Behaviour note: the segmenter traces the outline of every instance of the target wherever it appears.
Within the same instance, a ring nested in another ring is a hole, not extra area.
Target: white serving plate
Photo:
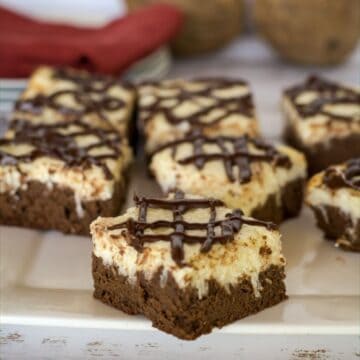
[[[276,306],[232,324],[192,342],[182,341],[152,328],[150,322],[141,316],[128,316],[92,298],[91,260],[91,241],[88,237],[65,236],[57,232],[43,232],[13,227],[0,226],[0,358],[8,359],[62,359],[66,358],[83,359],[101,357],[105,359],[178,359],[186,356],[193,359],[357,359],[360,353],[360,254],[344,252],[334,247],[332,243],[323,240],[321,232],[316,228],[313,217],[308,209],[304,209],[300,217],[289,221],[281,226],[284,252],[287,259],[287,286],[288,300]],[[295,70],[278,63],[268,64],[254,64],[251,59],[243,56],[241,71],[234,71],[240,65],[231,61],[235,46],[221,55],[203,60],[177,62],[173,75],[198,76],[224,74],[228,76],[242,76],[250,80],[253,87],[264,133],[272,138],[278,137],[281,127],[280,114],[277,106],[281,88],[302,78],[308,70]],[[148,178],[143,160],[139,159],[133,168],[126,206],[130,205],[133,193],[145,194],[161,194],[154,181]],[[352,66],[334,73],[339,78],[350,78]],[[218,63],[227,64],[217,70]],[[256,45],[244,42],[248,48]],[[207,63],[207,73],[203,68]]]

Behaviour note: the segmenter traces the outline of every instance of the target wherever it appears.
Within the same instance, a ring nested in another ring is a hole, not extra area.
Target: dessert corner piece
[[[165,199],[135,198],[135,207],[129,209],[124,215],[114,218],[99,218],[90,225],[93,242],[93,259],[94,297],[129,314],[143,314],[151,320],[154,327],[183,339],[189,340],[210,332],[215,327],[220,327],[285,300],[284,268],[285,262],[281,249],[280,235],[274,224],[245,217],[240,210],[231,210],[225,207],[221,201],[196,197],[188,197],[179,191]]]
[[[336,245],[346,250],[360,252],[360,158],[355,158],[340,165],[335,165],[316,175],[310,179],[307,190],[306,201],[313,211],[316,217],[318,226],[323,230],[327,238],[334,241]]]
[[[236,80],[212,78],[191,80],[175,79],[158,82],[149,82],[141,84],[138,88],[139,102],[139,124],[146,140],[146,153],[150,153],[163,144],[183,137],[187,133],[196,130],[210,136],[215,135],[241,135],[245,134],[258,135],[258,126],[252,96],[249,85],[244,80]]]
[[[100,121],[112,126],[123,136],[130,136],[132,124],[132,117],[135,99],[135,91],[131,86],[108,76],[92,74],[85,71],[68,68],[55,68],[43,66],[36,70],[30,78],[27,87],[15,105],[13,118],[29,119],[33,122],[44,123],[51,123],[59,121],[72,121],[79,118],[87,122]]]
[[[340,163],[360,154],[360,89],[338,84],[312,75],[304,83],[288,89],[283,94],[283,108],[287,122],[285,137],[290,144],[304,152],[307,158],[310,174],[323,170],[330,165]]]
[[[58,122],[54,124],[34,124],[28,121],[13,120],[4,138],[0,140],[0,223],[42,229],[55,229],[66,233],[89,234],[89,225],[98,215],[109,216],[118,214],[120,204],[125,191],[125,173],[131,159],[131,151],[126,142],[112,127],[94,127],[80,120],[69,122]]]
[[[228,136],[207,137],[203,135],[195,134],[164,145],[153,154],[150,169],[164,192],[178,189],[188,194],[192,194],[220,199],[230,208],[241,208],[245,214],[263,220],[279,223],[284,220],[298,215],[302,205],[304,184],[306,176],[306,162],[302,154],[286,146],[273,146],[260,139],[247,136],[232,137]]]

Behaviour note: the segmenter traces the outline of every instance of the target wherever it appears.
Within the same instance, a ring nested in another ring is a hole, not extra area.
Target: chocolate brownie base
[[[286,299],[284,279],[284,267],[272,266],[260,275],[260,282],[262,287],[259,298],[255,296],[252,285],[249,279],[243,279],[235,286],[231,286],[228,293],[219,283],[213,280],[209,282],[209,292],[203,299],[198,298],[196,289],[192,288],[181,289],[170,274],[164,287],[161,287],[160,271],[150,280],[146,280],[143,273],[138,273],[136,284],[130,284],[125,276],[119,275],[116,266],[105,266],[101,258],[93,257],[93,275],[95,288],[94,297],[105,303],[130,314],[143,314],[151,320],[154,327],[185,340],[191,340],[210,332],[215,327],[220,327],[276,304]]]
[[[286,129],[284,136],[286,143],[303,152],[306,157],[308,164],[308,168],[309,176],[323,170],[331,165],[343,162],[360,154],[360,134],[352,134],[348,136],[340,138],[334,138],[326,143],[318,143],[314,145],[308,146],[303,143],[294,132],[292,128],[288,126]]]
[[[124,197],[124,189],[118,183],[112,199],[100,201],[92,201],[82,202],[83,216],[79,217],[77,213],[73,189],[62,187],[55,185],[51,189],[42,183],[37,181],[33,181],[28,183],[27,189],[20,189],[15,194],[5,193],[0,194],[0,224],[33,228],[45,230],[58,230],[64,233],[68,233],[85,235],[89,235],[89,226],[91,222],[99,216],[113,216],[119,213],[121,203]]]
[[[290,182],[281,190],[281,194],[280,201],[277,200],[277,195],[275,194],[269,196],[264,205],[261,206],[255,209],[251,212],[251,216],[257,219],[265,221],[271,221],[277,224],[279,224],[283,221],[297,216],[302,208],[303,199],[304,195],[305,179],[300,178],[294,180]]]
[[[317,222],[317,225],[324,231],[325,235],[328,240],[336,241],[336,244],[343,249],[356,252],[360,252],[360,219],[354,225],[351,217],[346,214],[338,208],[331,206],[325,205],[320,208],[312,206]],[[350,227],[353,231],[348,231]]]

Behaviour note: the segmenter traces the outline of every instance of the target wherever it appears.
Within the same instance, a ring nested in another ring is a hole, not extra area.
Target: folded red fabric
[[[138,10],[123,17],[115,20],[100,28],[89,28],[42,22],[26,17],[4,8],[0,7],[0,77],[20,77],[29,75],[39,64],[47,64],[57,66],[68,66],[82,68],[101,73],[112,74],[119,74],[136,61],[142,58],[166,43],[177,34],[181,26],[183,18],[181,12],[174,7],[163,4],[156,4]]]

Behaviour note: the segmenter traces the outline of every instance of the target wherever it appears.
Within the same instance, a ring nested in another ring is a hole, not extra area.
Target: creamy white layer
[[[284,94],[282,105],[288,124],[299,140],[305,145],[313,145],[319,143],[326,145],[334,138],[343,138],[353,134],[360,134],[360,104],[352,103],[354,104],[328,104],[323,109],[332,114],[337,115],[352,116],[354,120],[350,121],[337,120],[336,118],[323,114],[319,114],[308,117],[305,119],[300,116],[291,100]],[[315,91],[307,91],[302,93],[295,99],[295,103],[301,105],[308,104],[317,99],[319,96]]]
[[[307,187],[306,200],[308,205],[317,207],[332,206],[337,208],[350,217],[355,225],[360,218],[360,191],[350,188],[344,187],[335,189],[331,189],[323,183],[324,171],[312,177]],[[343,165],[340,165],[333,167],[341,172]]]
[[[259,281],[259,274],[273,265],[282,267],[286,264],[282,253],[280,235],[277,230],[268,230],[264,227],[244,225],[236,235],[234,240],[224,245],[214,244],[209,252],[200,253],[200,244],[184,244],[184,260],[188,266],[181,267],[176,264],[171,256],[170,243],[166,241],[159,241],[151,243],[145,243],[143,251],[139,252],[129,244],[129,234],[127,229],[109,230],[110,226],[123,222],[130,218],[137,219],[138,213],[138,208],[130,208],[124,215],[114,218],[99,218],[92,223],[91,228],[94,255],[102,259],[105,265],[117,267],[119,274],[128,277],[130,283],[136,281],[138,271],[143,273],[149,281],[161,268],[161,284],[165,286],[169,273],[173,277],[180,288],[192,287],[198,290],[199,299],[207,295],[208,289],[208,281],[213,279],[227,289],[232,285],[238,284],[242,279],[247,278],[251,280],[255,293],[258,297],[261,289]],[[186,213],[185,221],[207,223],[209,218],[209,209],[196,209]],[[166,210],[148,209],[148,221],[165,220],[172,220],[172,214]],[[223,219],[230,210],[222,207],[217,209],[217,219]],[[159,229],[157,230],[147,230],[149,234],[164,234],[169,229]],[[261,249],[265,248],[269,250],[265,254]],[[199,235],[199,229],[192,234]]]
[[[168,148],[155,154],[151,163],[150,168],[160,186],[165,193],[174,189],[179,189],[188,194],[193,194],[208,197],[214,197],[221,200],[230,208],[241,208],[245,214],[250,215],[253,210],[265,204],[270,195],[275,195],[278,202],[280,202],[281,191],[285,185],[296,179],[302,179],[306,178],[306,161],[302,154],[287,146],[277,146],[279,151],[289,156],[293,164],[289,169],[277,166],[267,162],[253,162],[251,165],[252,177],[250,182],[242,184],[237,180],[232,182],[228,179],[223,162],[224,161],[208,161],[203,168],[199,169],[193,164],[182,165],[176,161],[192,154],[192,144],[183,144],[177,147],[177,154],[175,160],[172,156],[172,149]],[[234,166],[234,173],[235,179],[238,179],[238,168]]]
[[[0,166],[0,193],[8,192],[14,194],[19,189],[26,190],[27,186],[30,181],[37,181],[43,183],[50,189],[55,185],[73,190],[77,205],[82,201],[99,200],[105,200],[109,199],[113,196],[115,183],[124,182],[123,177],[125,170],[129,166],[132,157],[131,150],[125,142],[119,146],[121,153],[117,159],[110,159],[102,160],[102,163],[106,165],[113,176],[112,180],[107,178],[102,167],[94,164],[88,167],[78,166],[69,166],[62,160],[55,158],[43,156],[35,159],[29,162],[20,160],[16,164],[8,163],[10,164]],[[35,148],[30,144],[25,143],[0,146],[0,150],[4,153],[11,155],[19,156],[28,154]],[[85,136],[74,138],[79,146],[86,146],[99,140],[93,135],[84,137]],[[101,146],[88,151],[89,155],[105,155],[113,152],[108,146]],[[11,139],[12,134],[9,130],[8,135]],[[77,212],[81,215],[81,210]]]

